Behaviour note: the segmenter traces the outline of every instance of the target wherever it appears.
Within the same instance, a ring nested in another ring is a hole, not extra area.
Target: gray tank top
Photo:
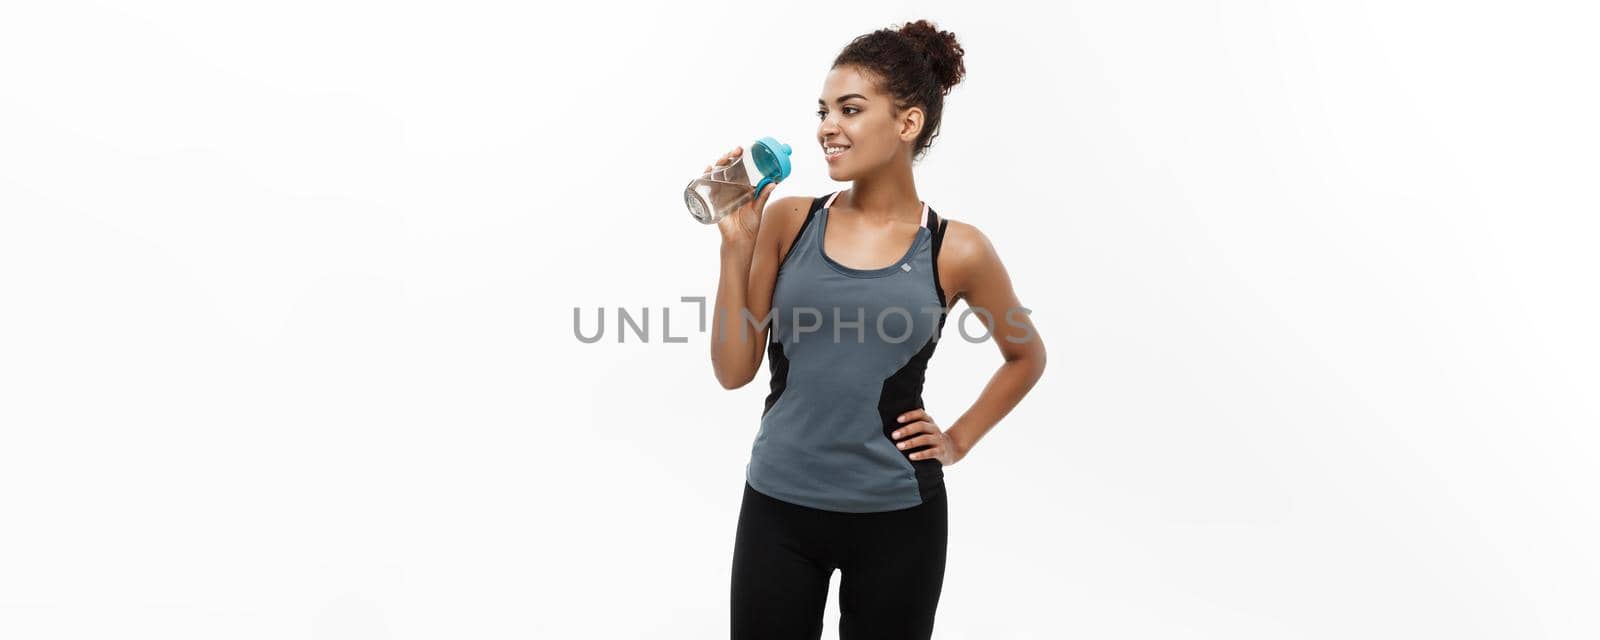
[[[877,269],[850,268],[831,259],[822,247],[834,195],[816,198],[779,268],[773,296],[767,357],[771,374],[770,387],[745,477],[754,490],[785,502],[829,511],[863,513],[897,510],[919,505],[944,493],[942,463],[935,459],[911,460],[909,454],[927,447],[899,450],[891,436],[900,414],[921,407],[924,372],[946,321],[945,295],[934,268],[947,224],[923,203],[923,223],[910,247],[897,262]]]

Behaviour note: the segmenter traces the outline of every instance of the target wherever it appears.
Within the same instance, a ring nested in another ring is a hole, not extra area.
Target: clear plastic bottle
[[[765,137],[753,143],[727,165],[714,167],[712,171],[692,180],[685,189],[684,197],[691,216],[703,224],[714,224],[752,200],[768,182],[779,183],[791,174],[791,147],[770,137]]]

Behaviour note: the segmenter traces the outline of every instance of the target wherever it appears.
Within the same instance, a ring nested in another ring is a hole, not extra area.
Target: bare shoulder
[[[769,201],[763,215],[758,236],[766,238],[766,246],[778,256],[784,255],[803,222],[813,200],[812,197],[801,195],[779,197]]]
[[[798,218],[802,218],[808,210],[813,198],[802,195],[794,195],[777,198],[769,202],[763,216],[763,225],[767,222],[767,217],[776,217],[792,223],[798,224]]]
[[[967,298],[973,286],[982,279],[984,274],[992,271],[999,261],[996,250],[987,235],[975,225],[961,220],[945,217],[948,222],[941,246],[939,261],[942,280],[950,282],[951,286],[946,288],[959,299]]]
[[[940,254],[958,262],[968,260],[993,252],[993,246],[989,239],[977,226],[961,220],[945,218],[948,222]]]

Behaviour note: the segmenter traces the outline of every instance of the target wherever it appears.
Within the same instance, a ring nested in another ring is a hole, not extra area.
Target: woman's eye
[[[852,106],[842,107],[841,111],[845,111],[848,115],[851,111],[858,111],[860,110]],[[824,110],[818,110],[817,114],[819,118],[825,118],[827,112]]]

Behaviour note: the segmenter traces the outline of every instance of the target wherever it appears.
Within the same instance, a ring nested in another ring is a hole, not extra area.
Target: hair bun
[[[935,25],[925,20],[918,20],[902,25],[897,32],[908,41],[924,56],[945,93],[962,80],[965,74],[963,59],[964,51],[953,33],[939,30]]]

